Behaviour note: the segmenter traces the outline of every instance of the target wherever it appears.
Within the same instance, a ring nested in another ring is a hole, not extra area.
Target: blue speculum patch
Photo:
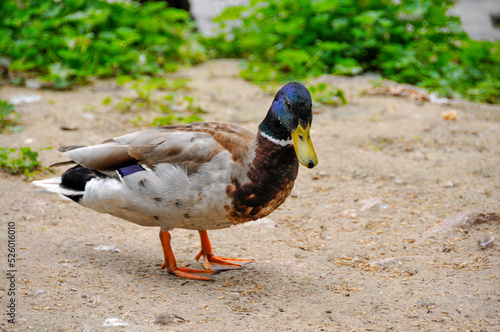
[[[143,171],[145,170],[141,165],[137,164],[133,164],[125,167],[120,168],[117,170],[122,177],[124,177],[133,174],[137,172]]]

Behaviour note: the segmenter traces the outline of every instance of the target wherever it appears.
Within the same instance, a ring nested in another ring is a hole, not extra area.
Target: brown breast
[[[293,146],[281,146],[270,141],[258,134],[255,156],[247,175],[249,180],[247,183],[240,184],[237,179],[233,179],[231,185],[227,186],[226,190],[227,194],[232,200],[232,206],[227,208],[230,215],[230,220],[235,224],[258,219],[266,216],[272,212],[282,204],[291,192],[298,172],[298,161]]]

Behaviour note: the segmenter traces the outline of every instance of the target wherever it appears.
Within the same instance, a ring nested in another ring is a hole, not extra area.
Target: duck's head
[[[260,125],[259,128],[262,133],[279,144],[286,145],[293,141],[294,148],[300,163],[309,168],[316,166],[318,161],[310,136],[310,131],[312,120],[312,103],[311,96],[306,87],[301,84],[296,82],[292,82],[287,84],[280,89],[276,95],[266,117]]]

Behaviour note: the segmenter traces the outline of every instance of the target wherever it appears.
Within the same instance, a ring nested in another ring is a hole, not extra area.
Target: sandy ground
[[[369,78],[325,78],[345,91],[350,104],[340,107],[316,107],[312,137],[321,163],[311,170],[302,167],[292,196],[268,218],[228,229],[209,232],[216,255],[256,259],[244,270],[219,273],[211,283],[177,278],[160,269],[162,254],[157,228],[144,228],[110,216],[97,213],[37,188],[19,178],[0,173],[1,267],[7,271],[7,222],[15,222],[17,259],[16,291],[17,325],[9,324],[5,315],[0,322],[0,330],[15,331],[271,331],[496,331],[500,330],[500,246],[483,248],[477,242],[500,236],[499,220],[436,232],[431,229],[459,213],[477,209],[500,210],[500,107],[456,101],[452,105],[420,104],[403,97],[362,95],[362,91],[370,87]],[[0,136],[0,146],[27,146],[38,147],[97,143],[105,139],[145,128],[128,122],[138,113],[123,113],[111,105],[103,106],[102,100],[110,96],[114,103],[131,92],[117,87],[110,81],[98,81],[94,85],[63,92],[3,86],[0,98],[7,99],[21,95],[39,94],[41,101],[16,107],[22,114],[23,132]],[[208,111],[204,119],[237,123],[254,131],[270,106],[273,96],[239,78],[236,61],[214,61],[176,74],[191,79],[191,93]],[[173,230],[173,245],[178,262],[196,267],[202,266],[193,259],[200,248],[197,231]],[[55,149],[40,152],[44,165],[63,160]],[[0,284],[2,310],[7,311],[9,283],[5,278]],[[442,111],[457,110],[457,121],[444,120]],[[64,132],[60,126],[75,126],[77,130]],[[141,112],[146,120],[156,115],[150,112]]]

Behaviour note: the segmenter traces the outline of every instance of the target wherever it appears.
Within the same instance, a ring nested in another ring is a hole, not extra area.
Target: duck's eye
[[[273,124],[274,124],[274,130],[276,130],[280,131],[284,129],[281,121],[279,120],[275,120]]]
[[[291,109],[291,105],[290,101],[286,100],[285,101],[286,108]]]

